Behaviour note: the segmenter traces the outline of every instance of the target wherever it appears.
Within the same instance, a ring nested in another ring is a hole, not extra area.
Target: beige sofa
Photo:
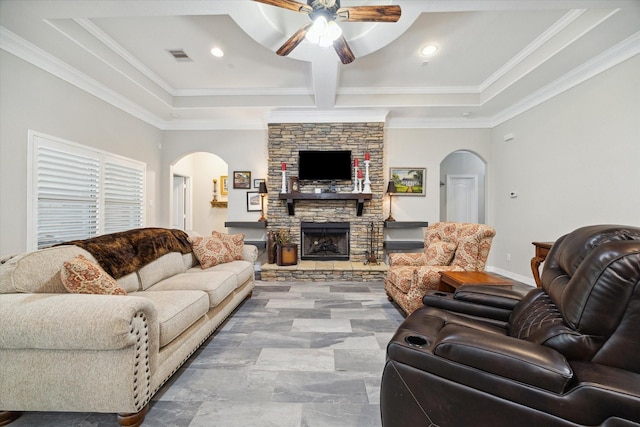
[[[235,260],[203,270],[192,253],[169,252],[116,281],[129,295],[94,295],[69,293],[62,284],[59,273],[64,262],[80,254],[90,260],[95,260],[91,253],[77,246],[65,245],[23,254],[10,258],[0,266],[0,412],[0,425],[19,415],[19,411],[117,412],[120,425],[141,425],[150,399],[200,345],[251,292],[254,286],[254,265],[258,252],[255,246],[245,244],[242,250],[243,260]]]

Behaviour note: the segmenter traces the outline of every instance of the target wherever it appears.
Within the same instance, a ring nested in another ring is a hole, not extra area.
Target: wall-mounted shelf
[[[228,202],[226,201],[215,201],[211,200],[210,203],[212,208],[227,208],[228,206]]]
[[[424,221],[395,221],[391,222],[385,221],[384,223],[384,227],[387,228],[405,229],[410,228],[415,228],[428,227],[428,222]]]
[[[383,242],[383,247],[388,250],[407,250],[424,248],[424,240],[402,240],[390,241],[388,240]],[[428,222],[424,221],[391,221],[393,222],[384,221],[384,227],[388,229],[407,229],[428,227]]]
[[[424,248],[424,241],[383,241],[383,247],[388,250],[404,250],[413,249]]]
[[[352,193],[279,193],[279,200],[286,200],[289,215],[295,215],[295,202],[302,200],[352,200],[356,201],[356,215],[361,216],[363,211],[364,201],[372,199],[372,194]]]
[[[247,228],[258,229],[267,227],[267,221],[231,221],[224,223],[225,227],[230,228],[228,227],[239,228]]]

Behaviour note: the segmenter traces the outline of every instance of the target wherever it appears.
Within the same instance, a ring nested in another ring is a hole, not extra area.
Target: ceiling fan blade
[[[340,8],[336,12],[337,19],[341,21],[352,22],[397,22],[401,16],[401,9],[399,5],[384,5],[380,6],[367,6],[345,7]]]
[[[281,56],[286,56],[296,47],[301,43],[305,36],[309,28],[310,28],[312,24],[311,22],[304,25],[295,33],[278,49],[276,53]]]
[[[306,4],[302,3],[292,0],[253,0],[260,3],[261,3],[299,12],[308,14],[314,10]]]
[[[333,44],[334,48],[340,59],[343,64],[348,64],[352,62],[356,58],[348,45],[344,36],[340,36],[337,40],[335,40]]]

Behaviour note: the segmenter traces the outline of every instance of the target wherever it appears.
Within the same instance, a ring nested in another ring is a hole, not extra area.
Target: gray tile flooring
[[[387,342],[403,319],[401,313],[387,299],[381,282],[366,283],[270,282],[258,281],[252,298],[246,301],[226,322],[185,364],[153,398],[143,426],[246,427],[380,426],[379,392]],[[115,414],[59,413],[26,413],[11,426],[116,426]]]

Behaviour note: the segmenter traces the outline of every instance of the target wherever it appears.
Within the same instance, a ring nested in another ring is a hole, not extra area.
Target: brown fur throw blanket
[[[93,255],[104,270],[114,278],[117,279],[135,271],[165,254],[172,252],[190,253],[192,249],[186,233],[182,230],[158,228],[142,228],[127,231],[103,235],[92,238],[67,242],[62,245],[75,245],[83,248]]]

